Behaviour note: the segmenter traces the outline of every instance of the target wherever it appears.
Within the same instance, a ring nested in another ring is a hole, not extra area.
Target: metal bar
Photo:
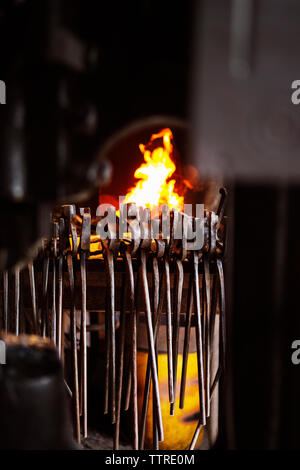
[[[206,423],[205,393],[204,386],[204,373],[203,358],[202,337],[201,318],[200,297],[199,284],[198,263],[199,265],[198,252],[193,251],[193,256],[194,278],[194,298],[196,321],[196,338],[197,352],[198,374],[199,399],[200,411],[200,416],[201,424],[205,425]]]
[[[138,419],[138,403],[137,380],[137,311],[135,307],[134,286],[134,276],[132,264],[132,259],[130,254],[126,250],[125,257],[126,265],[126,269],[129,285],[129,310],[131,318],[131,329],[132,333],[131,350],[131,371],[132,369],[131,378],[132,376],[131,385],[132,398],[133,410],[133,448],[138,451],[139,442]]]
[[[46,335],[46,331],[48,334],[48,322],[47,301],[48,286],[49,264],[49,258],[45,253],[45,256],[43,260],[43,265],[42,286],[42,296],[41,317],[40,321],[41,327],[41,333],[44,338]]]
[[[52,339],[55,345],[57,344],[57,315],[56,294],[57,272],[57,265],[56,263],[58,251],[57,248],[57,240],[59,233],[59,226],[58,222],[54,221],[52,225],[53,245],[52,254],[53,252],[53,262],[52,295],[52,321],[51,325]]]
[[[136,329],[138,329],[139,316],[140,312],[141,302],[141,293],[140,278],[139,269],[136,274],[136,283],[134,296],[134,300],[136,316]],[[129,368],[128,377],[127,383],[125,389],[126,391],[125,396],[125,400],[124,409],[125,411],[129,409],[131,393],[132,381],[132,370],[133,369]],[[133,278],[133,283],[134,281],[134,276]],[[131,262],[132,264],[132,260],[131,258]]]
[[[17,266],[15,269],[14,275],[15,281],[15,298],[14,296],[15,305],[14,303],[15,310],[14,315],[15,313],[15,333],[17,337],[19,334],[20,313],[20,270]]]
[[[170,274],[169,261],[165,258],[164,263],[165,261],[165,272],[166,294],[166,311],[167,323],[166,327],[167,337],[167,347],[168,369],[168,383],[169,397],[169,401],[171,405],[174,403],[174,391],[173,386],[174,382],[173,375],[173,363],[172,340],[172,325],[171,302],[171,295]]]
[[[144,391],[142,411],[141,416],[140,439],[140,447],[141,451],[144,447],[144,444],[146,428],[146,421],[148,410],[150,394],[151,376],[151,372],[150,357],[148,357],[145,382]],[[153,323],[154,329],[154,340],[156,345],[160,323],[160,319],[164,302],[165,297],[165,293],[164,270],[160,280],[160,293],[159,304],[158,308],[157,315]]]
[[[188,450],[194,450],[202,428],[203,426],[200,421],[199,421],[197,425],[196,429],[191,442],[188,448]]]
[[[63,328],[64,324],[63,311],[63,303],[62,305],[63,297],[63,273],[64,253],[67,240],[65,219],[61,218],[59,220],[59,249],[58,272],[58,294],[57,327],[57,341],[59,358],[64,362],[64,333]]]
[[[108,311],[109,333],[110,341],[109,339],[110,353],[110,401],[111,421],[113,425],[116,421],[116,361],[115,328],[115,296],[114,273],[114,263],[113,254],[108,247],[106,251],[105,257],[107,268],[107,275],[108,295],[107,299],[108,303]]]
[[[87,438],[87,271],[86,260],[89,255],[90,251],[91,227],[91,217],[90,210],[87,206],[86,208],[80,208],[80,213],[82,217],[80,245],[80,259],[81,281],[81,299],[82,303],[81,314],[81,330],[80,345],[81,367],[81,402],[83,422],[83,437]]]
[[[120,340],[119,349],[119,364],[117,385],[116,400],[116,421],[114,431],[114,449],[119,451],[119,442],[120,420],[121,405],[122,391],[123,380],[124,358],[125,339],[126,327],[126,298],[127,284],[125,275],[123,273],[122,280],[121,308],[120,311],[120,335],[119,342]]]
[[[177,376],[178,354],[179,339],[180,325],[180,318],[182,298],[183,286],[183,279],[184,277],[182,261],[177,259],[175,263],[176,265],[176,273],[177,281],[176,285],[175,306],[174,311],[173,334],[173,380],[174,402],[171,406],[170,413],[172,415],[176,414],[175,413],[175,404],[176,394]]]
[[[155,390],[157,421],[158,430],[159,434],[159,439],[163,441],[163,425],[162,420],[160,400],[158,379],[157,366],[155,354],[155,347],[153,331],[151,313],[150,300],[149,295],[147,275],[146,260],[146,255],[144,251],[145,250],[141,250],[141,276],[144,294],[145,302],[145,307],[146,321],[148,340],[149,355],[150,361],[153,384]]]
[[[223,265],[221,259],[217,259],[216,263],[217,263],[218,276],[220,288],[220,347],[219,345],[220,351],[220,355],[219,366],[211,385],[210,392],[211,398],[219,380],[221,375],[225,368],[225,360],[226,338],[225,311],[225,287]]]
[[[187,368],[188,362],[189,348],[191,328],[191,324],[193,305],[193,273],[191,273],[189,277],[188,291],[187,298],[187,308],[185,330],[184,345],[183,349],[182,368],[181,380],[180,395],[179,408],[182,409],[184,408],[185,393],[186,385]]]
[[[217,277],[216,272],[216,264],[214,261],[213,268],[213,279],[212,284],[211,303],[210,324],[210,342],[212,345],[214,336],[215,322],[216,315],[218,300]]]
[[[136,328],[138,329],[139,316],[140,312],[141,300],[141,292],[139,269],[136,274],[136,284],[135,289],[134,300],[136,315]],[[126,412],[129,408],[131,395],[132,379],[132,370],[133,369],[129,368],[128,375],[128,377],[125,389],[125,398],[124,409]]]
[[[53,258],[52,263],[52,308],[51,329],[51,337],[54,343],[56,343],[56,323],[57,319],[56,310],[56,260],[57,259]]]
[[[60,359],[62,356],[62,337],[63,333],[62,329],[63,323],[63,317],[62,319],[63,313],[62,303],[63,291],[63,255],[61,254],[58,261],[58,304],[57,315],[58,313],[57,320],[57,340],[58,352]]]
[[[82,302],[81,321],[82,332],[81,339],[81,387],[82,397],[83,431],[83,437],[86,438],[87,436],[87,332],[86,328],[87,322],[87,311],[86,307],[87,297],[86,267],[86,255],[85,251],[80,253],[81,275],[81,298]]]
[[[37,313],[36,298],[35,277],[34,269],[34,265],[32,261],[31,260],[28,264],[28,268],[29,278],[31,297],[32,307],[32,317],[33,323],[34,333],[37,333]]]
[[[76,319],[75,296],[74,271],[73,268],[73,255],[69,252],[67,255],[67,261],[69,277],[69,282],[71,293],[71,300],[70,323],[71,349],[72,353],[73,382],[73,395],[72,399],[73,403],[73,413],[74,421],[75,435],[77,442],[80,442],[80,418],[79,395],[78,368],[77,353],[77,330]]]
[[[108,286],[107,286],[105,302],[105,373],[104,396],[104,414],[108,414],[109,408],[109,388],[110,366],[110,327],[108,307]]]
[[[152,259],[153,275],[153,320],[153,324],[154,324],[158,309],[159,305],[159,274],[158,261],[156,256]],[[155,402],[155,398],[154,387],[152,391],[153,408],[152,412],[153,426],[153,450],[159,450],[159,441],[158,436],[157,421],[156,414],[155,410],[157,406]],[[155,342],[155,346],[156,360],[158,364],[157,342]]]
[[[205,394],[206,412],[206,416],[209,417],[210,415],[210,365],[211,361],[210,340],[210,279],[209,262],[208,255],[204,253],[204,260],[203,258],[204,268],[204,274],[205,296],[205,308],[204,312],[205,318],[205,329],[204,333],[205,339],[205,385]]]

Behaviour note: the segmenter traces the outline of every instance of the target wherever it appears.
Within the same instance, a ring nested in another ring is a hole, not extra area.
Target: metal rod
[[[213,394],[221,375],[225,368],[225,360],[226,338],[225,311],[225,287],[223,265],[221,259],[217,259],[216,264],[217,262],[217,267],[218,275],[220,290],[220,355],[219,366],[211,385],[210,392],[211,398]]]
[[[184,408],[185,392],[186,386],[187,368],[188,362],[189,348],[191,328],[191,324],[193,305],[193,273],[191,273],[189,277],[188,291],[187,298],[187,308],[185,330],[184,345],[183,349],[182,368],[181,380],[180,395],[179,408],[182,409]]]
[[[57,242],[59,231],[59,226],[58,222],[53,222],[52,226],[53,244],[52,254],[53,254],[53,266],[52,289],[52,318],[51,329],[52,339],[55,345],[57,345],[57,308],[56,291],[57,285],[56,287],[57,281],[57,264],[56,262],[58,253],[57,246]]]
[[[213,263],[213,279],[212,284],[211,303],[210,324],[210,342],[212,345],[213,341],[215,325],[215,320],[217,308],[218,298],[217,280],[216,267],[216,263]]]
[[[179,339],[180,325],[180,318],[182,298],[183,286],[183,281],[184,275],[182,261],[177,259],[175,263],[176,267],[176,275],[177,281],[176,285],[175,306],[174,311],[173,334],[173,378],[174,402],[175,403],[171,404],[170,414],[173,415],[175,414],[175,404],[176,394],[177,376],[178,354]]]
[[[130,404],[131,397],[132,391],[132,370],[133,369],[129,368],[128,373],[128,377],[125,389],[125,396],[124,411],[128,411]],[[132,352],[129,352],[129,356],[131,353]],[[130,362],[130,359],[129,360]]]
[[[194,450],[201,431],[203,426],[200,421],[199,421],[197,425],[196,429],[191,442],[188,448],[188,450]]]
[[[209,261],[208,256],[206,253],[203,260],[204,266],[204,273],[205,295],[205,308],[204,312],[205,318],[205,329],[204,333],[205,337],[205,394],[206,412],[206,416],[209,417],[210,415],[210,365],[211,361],[210,340],[210,286],[210,280]]]
[[[123,273],[122,278],[122,291],[121,298],[120,321],[119,356],[119,364],[117,385],[116,400],[116,420],[114,432],[114,449],[119,451],[119,442],[120,420],[121,405],[122,391],[123,380],[124,358],[125,339],[126,327],[126,298],[127,284],[125,275]]]
[[[139,278],[139,273],[137,273],[136,283],[134,297],[133,295],[134,300],[134,304],[133,306],[135,310],[136,320],[136,328],[138,328],[139,314],[141,303],[141,292]],[[128,378],[127,383],[125,388],[126,392],[125,395],[125,399],[124,410],[127,411],[129,407],[130,403],[131,392],[132,372],[131,368],[129,368],[128,374]],[[133,287],[134,285],[134,277],[133,279]]]
[[[73,268],[73,257],[72,253],[67,253],[67,261],[69,277],[69,280],[71,295],[70,327],[71,345],[72,357],[73,379],[73,413],[74,419],[75,435],[77,442],[80,442],[80,418],[79,395],[78,368],[77,353],[77,330],[76,319],[75,296],[74,271]]]
[[[61,254],[58,261],[58,298],[57,319],[57,340],[58,352],[60,359],[62,356],[62,339],[63,331],[62,333],[63,319],[63,310],[62,306],[63,288],[63,255]]]
[[[43,261],[42,289],[42,298],[41,319],[41,333],[44,338],[46,335],[46,330],[48,334],[48,322],[47,301],[48,285],[49,263],[49,258],[46,254]]]
[[[52,265],[52,308],[51,329],[51,337],[55,345],[56,341],[56,324],[57,320],[56,307],[56,260],[53,256]]]
[[[34,333],[37,333],[37,313],[36,298],[35,277],[34,269],[34,265],[32,261],[31,260],[28,264],[29,281],[30,287],[31,296],[32,308],[32,315],[33,327]]]
[[[194,298],[196,321],[196,337],[197,353],[198,375],[199,399],[200,412],[200,416],[201,424],[205,425],[206,423],[205,393],[204,386],[204,374],[203,357],[202,338],[201,315],[200,300],[199,281],[198,264],[199,266],[198,252],[193,251],[193,256],[194,278]]]
[[[137,272],[135,291],[133,298],[134,298],[134,302],[133,307],[135,311],[136,321],[136,329],[138,328],[138,324],[140,307],[140,300],[141,295],[140,291],[139,272]],[[128,375],[128,377],[125,389],[126,390],[125,395],[125,400],[124,409],[126,412],[129,408],[131,395],[132,381],[132,370],[133,369],[129,368]],[[133,278],[133,287],[134,285],[134,276]]]
[[[172,325],[171,302],[171,294],[170,275],[169,261],[166,257],[164,261],[165,263],[165,272],[166,294],[166,318],[167,322],[166,326],[167,338],[167,348],[168,370],[168,383],[169,397],[169,401],[172,405],[174,402],[174,391],[173,384],[174,386],[173,371],[173,363],[172,340]]]
[[[59,231],[58,229],[59,237],[59,249],[58,272],[58,304],[57,317],[57,341],[59,358],[61,359],[62,363],[64,363],[64,326],[63,303],[63,271],[64,255],[66,243],[68,237],[66,233],[66,224],[64,219],[60,217],[59,222]]]
[[[108,301],[108,286],[107,286],[105,302],[105,373],[104,396],[104,414],[108,414],[109,408],[109,388],[110,366],[110,324],[109,320]]]
[[[151,376],[151,371],[150,358],[148,355],[145,383],[143,401],[142,411],[141,416],[140,439],[140,449],[143,450],[144,446],[146,427],[146,421],[148,410],[150,394]],[[154,340],[156,345],[158,335],[160,320],[161,315],[165,297],[165,293],[166,287],[164,280],[164,270],[160,282],[160,294],[159,305],[156,317],[153,323],[154,329]],[[160,434],[159,436],[159,440],[162,440]],[[159,428],[157,428],[158,432],[159,433]]]
[[[153,386],[155,390],[157,421],[158,430],[159,434],[159,439],[163,441],[163,425],[162,420],[160,400],[158,379],[157,366],[155,354],[155,346],[152,323],[150,301],[147,276],[146,259],[145,250],[141,250],[141,276],[144,294],[145,304],[146,324],[147,328],[148,342],[149,353]]]
[[[152,319],[154,324],[158,309],[159,305],[159,274],[158,261],[156,255],[152,260],[153,274],[153,317]],[[159,450],[159,441],[158,436],[157,421],[155,409],[156,409],[155,398],[154,387],[152,391],[153,408],[152,412],[153,426],[153,450]],[[155,346],[156,360],[158,364],[157,343],[155,340]]]
[[[14,297],[15,305],[14,303],[15,309],[15,313],[14,311],[15,317],[15,333],[17,337],[19,334],[20,313],[20,270],[17,266],[15,269],[14,275],[15,281],[15,299]]]
[[[81,298],[82,302],[81,319],[82,334],[81,337],[81,381],[82,403],[83,425],[83,437],[86,438],[87,436],[87,331],[86,327],[87,323],[87,311],[86,307],[87,297],[86,267],[86,252],[80,252],[81,281]]]
[[[129,285],[129,309],[131,320],[132,341],[131,342],[131,375],[132,379],[131,382],[132,386],[131,387],[133,410],[133,446],[134,450],[138,450],[139,446],[138,413],[138,403],[137,380],[137,311],[135,307],[134,286],[134,276],[131,257],[130,253],[127,252],[125,253],[126,269]]]
[[[110,350],[110,394],[110,403],[111,421],[113,425],[116,421],[116,361],[115,328],[115,296],[114,273],[114,264],[113,253],[107,248],[105,257],[107,266],[107,276],[108,294],[107,298],[108,304],[108,311],[109,333],[110,338],[109,342]]]

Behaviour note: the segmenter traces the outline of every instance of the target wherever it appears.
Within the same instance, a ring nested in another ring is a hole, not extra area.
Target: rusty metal
[[[205,399],[204,369],[203,358],[202,335],[201,318],[200,298],[199,283],[199,275],[198,271],[199,261],[199,253],[194,250],[193,255],[194,283],[194,300],[196,320],[196,338],[197,352],[198,374],[199,401],[200,409],[200,414],[201,424],[206,425]]]
[[[105,253],[105,259],[107,270],[107,310],[106,314],[108,318],[109,351],[110,357],[109,365],[110,391],[110,405],[111,421],[113,425],[116,420],[116,355],[115,332],[115,295],[114,272],[114,261],[113,254],[108,247]]]
[[[108,414],[109,410],[109,387],[110,367],[110,325],[108,319],[109,314],[108,313],[108,292],[106,289],[105,300],[105,371],[104,394],[104,414]]]
[[[57,319],[57,341],[56,341],[58,348],[58,353],[60,358],[62,357],[62,353],[63,347],[62,348],[63,334],[63,330],[62,332],[63,324],[63,272],[64,254],[66,242],[65,231],[65,222],[63,218],[59,218],[59,248],[58,271],[58,296]]]
[[[159,272],[158,261],[157,256],[154,256],[152,261],[153,277],[152,275],[153,289],[153,315],[152,320],[154,325],[155,318],[156,318],[159,305]],[[159,450],[159,443],[157,423],[156,413],[155,410],[157,406],[155,402],[155,396],[154,389],[153,387],[152,396],[153,404],[154,404],[152,412],[153,416],[153,450]],[[155,348],[156,360],[158,364],[157,344],[155,344]]]
[[[106,267],[107,285],[106,299],[107,303],[106,310],[106,334],[106,358],[105,363],[106,369],[105,392],[105,412],[108,412],[108,380],[109,378],[110,400],[110,411],[112,424],[115,424],[116,420],[116,355],[115,332],[115,291],[114,268],[114,253],[118,252],[120,245],[117,235],[116,228],[113,224],[108,223],[108,232],[109,236],[105,241],[104,258]],[[107,209],[111,214],[113,220],[115,220],[115,209],[111,207]]]
[[[176,287],[175,306],[174,311],[173,334],[173,383],[174,397],[174,401],[171,405],[170,414],[173,415],[175,414],[175,405],[176,391],[177,375],[178,353],[179,340],[180,318],[181,306],[182,300],[183,284],[184,274],[183,269],[182,260],[176,259],[175,263],[176,267],[177,281]]]
[[[140,435],[140,449],[144,448],[145,435],[146,429],[146,419],[148,410],[150,394],[151,376],[151,368],[150,357],[148,356],[146,375],[144,390],[143,402],[141,418]],[[159,303],[156,315],[153,322],[153,333],[155,344],[156,344],[158,335],[160,320],[165,297],[165,293],[166,287],[164,280],[164,270],[160,280],[160,286]],[[164,254],[165,246],[165,242],[161,240],[156,240],[156,253],[158,257],[162,257]],[[161,441],[163,440],[160,434],[160,430],[156,422],[156,424],[158,435],[158,440]]]
[[[126,269],[129,282],[129,312],[132,320],[131,327],[132,331],[131,352],[131,369],[132,379],[131,383],[133,408],[133,434],[134,438],[133,443],[133,448],[137,451],[139,444],[138,415],[138,406],[137,383],[137,311],[134,304],[134,274],[133,272],[131,254],[127,252],[125,253]]]
[[[119,335],[120,333],[119,344],[119,353],[118,362],[119,364],[117,380],[116,401],[116,420],[114,430],[114,449],[119,451],[119,442],[120,422],[121,404],[122,392],[123,380],[124,358],[125,339],[126,327],[126,300],[127,286],[126,277],[123,273],[122,278],[122,291],[121,298],[120,321],[120,328]]]
[[[183,352],[182,365],[181,381],[180,394],[179,408],[182,409],[184,408],[185,393],[186,385],[187,369],[189,349],[190,338],[191,330],[191,324],[193,305],[193,285],[194,281],[193,276],[193,272],[189,276],[188,292],[187,297],[187,307],[185,325],[185,331]]]
[[[89,256],[90,249],[91,227],[91,216],[89,208],[82,208],[80,211],[82,217],[82,221],[80,243],[80,261],[81,283],[81,298],[82,302],[81,317],[81,340],[80,344],[81,362],[81,388],[80,386],[82,401],[83,427],[83,437],[87,438],[87,327],[87,310],[86,306],[87,298],[86,260]]]
[[[131,238],[125,250],[124,256],[126,273],[128,281],[129,293],[129,313],[131,321],[130,324],[131,329],[130,354],[131,365],[128,385],[128,389],[131,393],[133,408],[133,449],[138,450],[139,446],[138,414],[137,370],[137,310],[135,302],[134,276],[132,262],[132,255],[134,255],[138,249],[140,244],[140,235],[138,214],[134,207],[128,207],[128,216],[130,223],[130,228]],[[130,395],[128,392],[127,399],[128,399]],[[128,401],[128,407],[129,405],[129,399]]]
[[[165,281],[166,291],[166,309],[167,323],[166,328],[167,336],[166,340],[167,344],[168,373],[168,381],[169,399],[170,405],[174,404],[174,394],[173,363],[172,338],[172,333],[171,300],[171,293],[170,272],[169,261],[166,256],[164,260]]]
[[[210,366],[211,362],[210,329],[210,279],[209,262],[208,255],[204,254],[203,260],[204,270],[204,281],[205,303],[204,310],[203,314],[205,318],[204,325],[204,329],[205,343],[204,341],[205,349],[204,359],[205,382],[205,396],[206,412],[206,416],[209,417],[210,415]]]
[[[171,292],[170,267],[170,263],[172,243],[171,228],[167,222],[171,214],[167,205],[163,205],[161,209],[160,221],[160,225],[162,236],[165,242],[164,269],[164,278],[166,294],[166,336],[167,352],[168,374],[168,385],[170,408],[170,412],[172,415],[172,410],[174,406],[175,399],[174,394],[173,355],[172,332],[172,315]],[[170,242],[168,242],[168,233],[169,231]]]
[[[70,326],[71,347],[73,380],[72,403],[73,401],[73,413],[75,436],[78,443],[81,439],[80,432],[80,415],[79,392],[78,364],[77,345],[77,328],[75,300],[75,282],[73,258],[75,258],[77,254],[77,233],[74,221],[75,212],[75,208],[72,204],[63,206],[64,210],[66,228],[67,228],[66,234],[68,234],[68,242],[70,235],[72,243],[69,251],[67,254],[67,262],[69,278],[69,284],[71,295]]]
[[[73,408],[73,414],[75,435],[77,442],[80,442],[80,421],[79,398],[78,368],[77,351],[77,334],[76,319],[75,296],[74,274],[73,265],[73,255],[70,251],[67,255],[67,262],[69,277],[69,282],[71,293],[71,300],[70,323],[70,330],[71,342],[72,358],[73,380],[73,390],[72,394]]]
[[[146,322],[148,339],[149,356],[150,360],[151,371],[155,397],[156,402],[154,404],[156,408],[157,423],[159,434],[159,440],[163,440],[163,427],[161,409],[159,390],[158,377],[156,358],[155,351],[155,345],[153,331],[151,309],[147,277],[146,256],[145,252],[142,248],[141,253],[141,277],[144,295],[145,305]]]

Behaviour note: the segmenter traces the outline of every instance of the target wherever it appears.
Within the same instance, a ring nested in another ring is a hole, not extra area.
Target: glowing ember
[[[170,180],[170,178],[176,170],[175,164],[171,158],[173,150],[172,140],[173,136],[171,130],[167,128],[157,133],[152,135],[148,145],[139,144],[139,148],[144,158],[144,162],[135,172],[133,176],[139,180],[133,188],[131,188],[127,194],[124,202],[134,202],[141,207],[147,207],[151,209],[163,204],[168,204],[170,208],[174,208],[182,211],[184,203],[184,197],[177,194],[174,189],[176,183],[175,179]],[[163,146],[155,146],[155,140],[163,141]]]

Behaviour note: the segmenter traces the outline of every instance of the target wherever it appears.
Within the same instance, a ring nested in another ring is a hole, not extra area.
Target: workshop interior
[[[300,449],[300,367],[292,358],[295,341],[300,339],[299,289],[300,275],[300,152],[300,99],[292,99],[300,83],[300,2],[296,0],[133,0],[126,2],[79,0],[2,0],[0,7],[0,208],[0,450],[167,450]]]

